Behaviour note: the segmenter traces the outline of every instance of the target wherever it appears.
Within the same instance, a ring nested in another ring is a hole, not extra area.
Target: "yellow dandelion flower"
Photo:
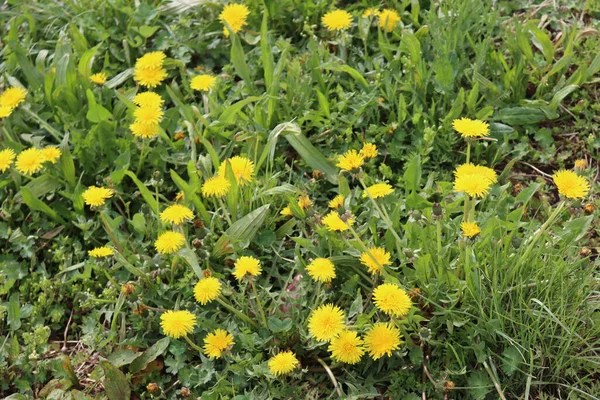
[[[273,375],[278,376],[286,374],[292,371],[299,366],[299,362],[294,353],[290,351],[284,351],[279,353],[270,359],[269,358],[268,365],[269,369]]]
[[[280,215],[287,216],[293,216],[293,213],[289,205],[288,205],[281,210]]]
[[[308,326],[310,334],[318,341],[329,341],[340,333],[344,328],[344,324],[345,316],[343,312],[339,307],[332,304],[325,304],[313,311],[309,317]]]
[[[152,107],[138,107],[134,112],[134,117],[137,122],[146,123],[157,124],[161,121],[163,117],[163,113],[161,109]]]
[[[253,179],[254,171],[254,164],[249,158],[239,156],[235,156],[224,161],[219,167],[218,171],[218,175],[224,178],[226,174],[227,162],[231,165],[232,170],[237,182],[240,186],[244,186]]]
[[[390,184],[384,183],[378,183],[368,187],[366,191],[364,191],[362,197],[366,199],[369,195],[373,198],[378,198],[383,197],[389,194],[393,193],[394,190]]]
[[[584,177],[578,175],[572,171],[566,170],[560,170],[552,176],[554,182],[557,187],[560,194],[568,198],[575,199],[580,199],[585,197],[588,193],[590,189],[589,183],[587,181]]]
[[[405,290],[394,284],[390,283],[386,283],[381,285],[380,285],[374,289],[373,294],[374,303],[378,309],[391,316],[398,317],[406,316],[409,312],[412,306],[412,302]]]
[[[159,109],[163,107],[164,99],[160,95],[154,92],[146,91],[136,94],[133,99],[133,103],[141,107],[150,107],[155,109]]]
[[[204,342],[204,351],[206,355],[210,358],[220,358],[223,352],[227,350],[232,347],[235,343],[233,339],[233,336],[226,331],[222,329],[216,329],[214,332],[210,333],[205,337]]]
[[[327,283],[332,281],[336,276],[335,268],[333,263],[329,259],[325,258],[316,258],[306,267],[307,273],[315,280],[321,282]]]
[[[389,32],[393,31],[401,20],[400,16],[395,10],[385,9],[380,12],[378,16],[379,18],[379,25],[382,30]]]
[[[337,165],[340,168],[345,171],[351,171],[359,168],[363,165],[365,160],[364,156],[355,150],[348,150],[344,155],[339,157]]]
[[[368,8],[363,12],[362,17],[367,18],[373,16],[379,16],[380,12],[377,8]]]
[[[95,258],[101,258],[110,256],[114,254],[114,250],[108,247],[104,246],[102,247],[98,247],[88,251],[88,255]]]
[[[375,145],[371,143],[365,143],[361,149],[359,153],[361,155],[366,159],[374,158],[377,157],[378,153],[378,149],[377,149],[376,145]]]
[[[335,209],[340,208],[344,205],[344,200],[345,200],[344,196],[340,194],[333,198],[328,204],[329,208]]]
[[[349,364],[355,364],[359,362],[365,351],[363,344],[363,340],[358,336],[356,332],[348,330],[343,330],[340,334],[332,339],[328,348],[328,350],[331,354],[332,358],[337,362],[341,362]]]
[[[141,69],[136,67],[134,70],[134,80],[141,85],[150,88],[158,87],[167,76],[167,73],[165,69],[161,68]]]
[[[13,110],[12,108],[4,107],[0,106],[0,119],[7,117],[11,115]]]
[[[205,305],[210,302],[214,300],[220,295],[222,286],[221,282],[216,278],[211,276],[205,278],[198,281],[194,288],[194,297],[200,304]]]
[[[37,172],[42,168],[43,160],[43,156],[42,152],[38,149],[34,148],[30,148],[25,150],[18,154],[15,165],[17,170],[21,173],[27,175],[31,175]]]
[[[324,224],[329,231],[344,231],[350,229],[350,227],[354,222],[353,218],[348,219],[346,222],[340,218],[339,214],[335,211],[331,211],[330,213],[325,216],[322,220],[323,226]]]
[[[175,204],[166,208],[160,215],[160,219],[162,222],[176,224],[180,224],[184,222],[193,218],[193,212],[187,207],[183,205],[179,204]]]
[[[92,82],[96,84],[101,85],[105,84],[107,80],[107,76],[104,72],[101,72],[93,74],[89,77]]]
[[[0,151],[0,172],[4,172],[8,169],[9,169],[12,163],[16,156],[15,152],[11,149],[5,149]]]
[[[321,21],[324,26],[330,31],[338,31],[345,30],[351,27],[352,22],[352,18],[351,14],[344,10],[338,10],[334,10],[327,13],[323,16]]]
[[[467,163],[459,166],[455,169],[454,174],[456,176],[477,175],[481,175],[488,179],[492,183],[490,184],[495,184],[497,181],[497,176],[496,172],[492,169],[484,166],[479,165],[475,165],[471,163]]]
[[[202,91],[207,91],[211,89],[214,85],[216,81],[216,77],[209,74],[201,74],[193,77],[191,81],[190,86],[193,90]]]
[[[313,204],[312,200],[310,199],[308,195],[304,195],[300,197],[298,201],[298,206],[303,210],[308,208],[312,206]]]
[[[169,254],[174,253],[180,250],[184,246],[185,242],[185,236],[179,232],[171,231],[167,231],[160,235],[156,241],[155,240],[154,246],[160,254]]]
[[[212,196],[217,197],[221,197],[225,196],[228,192],[231,185],[229,181],[224,177],[219,176],[215,176],[210,178],[206,180],[201,189],[203,197],[208,197]]]
[[[48,146],[41,150],[44,162],[56,163],[59,158],[60,158],[61,154],[61,150],[54,146]]]
[[[0,107],[4,107],[11,110],[15,108],[24,101],[27,95],[27,91],[25,89],[17,87],[13,87],[6,90],[0,97]]]
[[[363,252],[360,257],[360,262],[368,268],[370,273],[374,275],[374,274],[381,273],[384,267],[391,264],[391,255],[384,248],[376,247],[369,247],[369,253]]]
[[[104,205],[106,200],[107,199],[113,196],[113,190],[102,187],[90,186],[87,190],[83,192],[82,197],[84,198],[85,204],[92,206],[96,206],[96,207]]]
[[[463,236],[468,237],[473,237],[477,235],[481,232],[480,228],[476,223],[470,222],[466,222],[466,221],[461,223],[461,229],[463,233]]]
[[[162,51],[155,51],[157,52],[152,52],[144,54],[144,55],[136,60],[135,69],[156,69],[162,67],[166,56]]]
[[[454,190],[458,192],[464,192],[473,197],[482,197],[488,193],[492,183],[486,176],[479,174],[474,174],[470,175],[457,175],[454,184]]]
[[[228,5],[224,7],[218,18],[223,24],[227,23],[231,28],[234,33],[238,32],[245,26],[247,22],[247,18],[250,12],[247,6],[240,4],[233,3]],[[229,36],[229,32],[225,26],[224,28],[224,33],[227,38]]]
[[[577,170],[582,171],[586,169],[588,165],[587,161],[584,159],[576,159],[574,163],[574,168],[577,172]]]
[[[159,125],[155,123],[137,122],[133,122],[129,127],[133,135],[140,138],[147,139],[152,138],[160,134]]]
[[[455,119],[453,122],[453,128],[460,134],[464,137],[468,138],[475,137],[484,137],[489,135],[489,123],[479,120],[474,120],[467,118],[462,118],[460,119]]]
[[[193,331],[196,323],[196,316],[188,311],[169,311],[164,312],[161,316],[161,326],[165,335],[175,339],[185,336]]]
[[[375,361],[385,355],[391,356],[391,351],[398,349],[401,342],[400,339],[400,331],[395,327],[388,323],[377,323],[364,335],[364,343],[368,352]]]
[[[235,262],[233,274],[238,281],[240,281],[247,275],[253,276],[257,276],[261,274],[262,270],[260,261],[253,257],[249,256],[242,256]]]

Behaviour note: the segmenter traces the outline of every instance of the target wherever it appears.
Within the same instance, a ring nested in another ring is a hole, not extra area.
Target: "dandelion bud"
[[[413,250],[408,248],[403,250],[404,254],[407,258],[412,258],[414,255],[413,251],[411,251]]]
[[[581,257],[586,257],[590,255],[591,255],[591,249],[589,247],[585,246],[584,246],[579,253]]]
[[[584,209],[585,213],[590,215],[594,213],[595,209],[594,205],[592,204],[586,204],[584,207]]]
[[[432,209],[433,215],[437,217],[441,217],[443,214],[443,210],[440,204],[436,202],[435,204],[434,202]]]
[[[131,294],[135,291],[135,286],[131,283],[127,283],[123,285],[122,284],[121,292],[127,296]]]
[[[192,242],[193,247],[196,248],[200,248],[202,245],[202,241],[197,238],[194,238]]]
[[[159,386],[156,383],[152,382],[146,386],[147,391],[150,393],[154,393],[158,391],[159,390]]]
[[[190,397],[192,393],[191,392],[188,388],[184,387],[182,388],[181,388],[179,392],[182,397],[186,398]]]
[[[208,269],[203,272],[203,276],[204,278],[208,278],[212,276],[212,272]]]
[[[422,214],[420,210],[413,210],[411,213],[412,217],[417,221],[421,220]]]
[[[174,136],[174,140],[177,141],[182,139],[185,138],[185,133],[182,131],[178,131],[180,132],[176,132]]]
[[[449,391],[455,388],[455,383],[452,381],[446,381],[444,385],[444,389],[445,391]]]
[[[199,219],[197,219],[193,221],[193,224],[196,229],[200,229],[204,227],[204,223]]]
[[[512,240],[511,242],[514,248],[517,249],[521,246],[522,240],[521,238],[517,236],[513,236]]]

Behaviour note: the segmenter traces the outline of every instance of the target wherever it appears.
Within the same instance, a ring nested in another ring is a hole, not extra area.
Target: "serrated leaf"
[[[108,361],[102,360],[100,364],[104,372],[104,382],[103,382],[105,393],[109,400],[126,400],[130,399],[131,393],[129,382],[123,373],[119,369],[115,367]]]
[[[502,369],[507,375],[511,376],[518,371],[520,365],[523,361],[521,355],[518,350],[514,347],[509,347],[504,350],[502,360]]]
[[[164,337],[156,342],[156,343],[146,350],[133,361],[130,366],[129,369],[131,373],[135,373],[140,371],[144,369],[147,365],[165,352],[169,345],[170,341],[169,337]]]

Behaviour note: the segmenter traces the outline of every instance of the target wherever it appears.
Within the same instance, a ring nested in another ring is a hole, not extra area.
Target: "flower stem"
[[[217,302],[230,311],[239,318],[253,326],[255,328],[257,327],[255,322],[249,317],[238,310],[230,304],[221,296],[220,296],[216,298]]]
[[[562,210],[565,205],[565,201],[563,199],[559,204],[554,211],[536,233],[531,242],[519,260],[519,263],[526,260],[535,245],[541,236],[546,230],[548,227],[556,218]]]
[[[263,308],[262,303],[258,295],[254,282],[254,280],[250,280],[250,284],[252,288],[261,316],[263,323],[265,328],[268,329],[268,325],[265,313]]]
[[[467,148],[466,159],[466,163],[469,163],[470,161],[471,146],[471,142],[468,138],[467,141]]]
[[[224,216],[230,227],[232,224],[232,222],[230,218],[228,210],[227,210],[223,201],[221,197],[218,197],[218,201],[223,211]]]
[[[148,140],[144,140],[142,146],[141,152],[136,171],[136,176],[140,174],[143,163],[148,153],[149,147],[149,142]]]
[[[187,335],[183,335],[184,339],[186,340],[189,345],[201,354],[203,354],[203,350],[189,339]]]
[[[115,246],[118,252],[122,254],[123,254],[123,252],[118,243],[103,212],[101,210],[100,213],[101,219],[106,230],[112,242]]]

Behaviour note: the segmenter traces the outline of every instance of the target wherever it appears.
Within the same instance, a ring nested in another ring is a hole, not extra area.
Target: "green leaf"
[[[147,39],[148,38],[152,36],[153,34],[160,28],[156,26],[152,26],[143,25],[141,26],[140,26],[138,32],[139,30],[140,35]]]
[[[567,243],[577,242],[583,238],[586,234],[590,226],[594,216],[592,215],[582,217],[573,219],[564,224],[563,229],[557,233],[557,236],[563,241]]]
[[[114,77],[105,83],[105,87],[112,89],[116,87],[125,82],[125,81],[133,76],[133,68],[129,68]]]
[[[100,44],[84,52],[78,64],[78,72],[82,75],[84,79],[88,79],[91,74],[92,76],[92,67],[96,53],[100,47]]]
[[[240,112],[243,107],[252,102],[258,101],[262,98],[258,96],[250,96],[227,107],[219,116],[218,121],[224,124],[232,124],[236,115]]]
[[[371,89],[368,83],[359,71],[347,65],[343,64],[332,63],[322,64],[321,68],[325,70],[332,70],[340,72],[344,72],[348,74],[360,85],[362,90],[368,91]]]
[[[135,373],[140,371],[144,369],[147,365],[165,352],[169,345],[170,341],[169,337],[164,337],[156,342],[156,343],[146,350],[133,361],[130,366],[129,369],[131,373]]]
[[[332,184],[337,184],[338,179],[337,175],[338,171],[323,155],[318,149],[314,147],[310,141],[301,133],[300,128],[293,124],[289,123],[294,126],[287,129],[286,130],[285,138],[299,154],[308,166],[323,173]]]
[[[546,118],[546,117],[543,111],[537,108],[517,107],[512,107],[508,108],[504,108],[500,109],[499,114],[499,119],[504,123],[513,126],[531,125],[540,122]]]
[[[129,364],[137,358],[140,354],[139,352],[135,352],[131,350],[128,349],[124,350],[120,350],[110,354],[107,359],[112,365],[118,368]]]
[[[74,189],[76,185],[75,169],[73,159],[69,147],[69,133],[67,132],[64,137],[62,142],[60,146],[61,151],[61,155],[59,163],[63,176],[71,188]]]
[[[138,188],[144,199],[156,215],[160,214],[159,213],[159,208],[158,203],[154,196],[144,184],[137,178],[136,174],[131,171],[125,171],[125,175],[129,176],[134,182]]]
[[[135,230],[141,233],[144,233],[146,228],[146,220],[143,214],[139,213],[137,213],[133,215],[131,222]]]
[[[21,191],[23,201],[27,206],[33,210],[42,212],[47,215],[55,221],[59,223],[66,224],[66,223],[54,210],[32,194],[32,192],[27,188],[22,186]]]
[[[238,36],[227,26],[227,29],[229,29],[230,35],[232,42],[232,46],[230,56],[231,61],[237,74],[244,80],[247,85],[251,86],[253,82],[251,80],[250,69],[246,62],[246,57],[242,46]]]
[[[224,232],[215,245],[215,249],[213,253],[216,257],[226,254],[231,248],[232,244],[242,243],[242,247],[246,247],[254,237],[258,231],[263,225],[269,210],[270,204],[267,204],[249,213],[234,223]]]
[[[364,310],[363,305],[363,301],[360,288],[359,290],[358,288],[355,300],[351,303],[348,314],[348,319],[350,319],[354,316],[363,313]]]
[[[105,393],[109,400],[123,400],[130,399],[131,393],[129,382],[123,373],[119,369],[115,367],[108,361],[102,360],[100,364],[104,372],[104,380],[103,384],[105,389]]]
[[[517,348],[513,347],[507,347],[502,354],[502,369],[507,376],[511,376],[519,370],[520,364],[523,362],[522,357]]]
[[[405,189],[407,194],[410,192],[414,192],[418,190],[420,186],[420,181],[422,172],[421,169],[421,159],[419,154],[413,157],[411,161],[409,162],[403,175]]]
[[[559,90],[554,94],[550,103],[549,106],[552,110],[556,110],[563,100],[570,94],[574,91],[580,87],[577,85],[568,85],[563,88]]]
[[[268,327],[273,333],[286,332],[290,330],[292,328],[293,324],[292,320],[290,318],[286,318],[283,320],[281,320],[276,317],[270,317],[268,320]]]
[[[110,119],[112,116],[111,112],[99,104],[95,104],[90,107],[86,115],[87,120],[93,123],[98,123]]]
[[[188,248],[182,248],[178,254],[193,268],[194,272],[199,279],[202,279],[204,276],[202,269],[199,264],[196,254],[192,249]]]
[[[11,294],[8,305],[7,321],[12,331],[16,331],[20,328],[21,324],[20,317],[20,306],[19,293],[15,292]]]

